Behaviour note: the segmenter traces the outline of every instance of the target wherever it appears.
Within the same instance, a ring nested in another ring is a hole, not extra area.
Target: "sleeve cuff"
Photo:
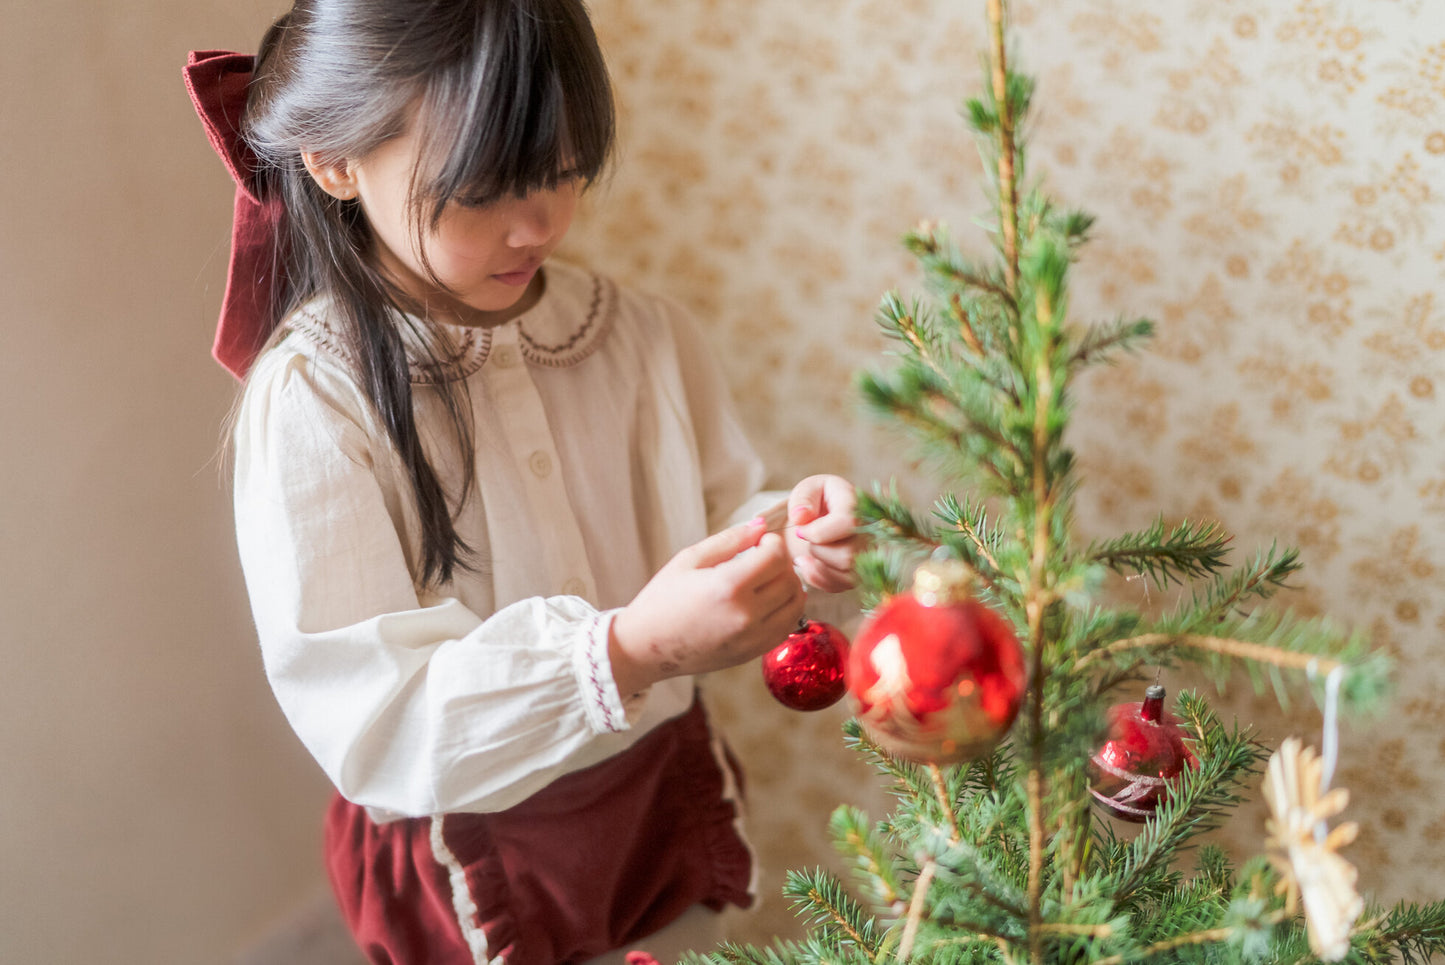
[[[625,700],[620,696],[612,674],[608,650],[611,625],[617,611],[613,610],[597,614],[588,621],[579,644],[573,651],[574,669],[582,689],[583,703],[588,722],[597,733],[616,733],[628,730],[645,700],[645,694],[630,695]]]

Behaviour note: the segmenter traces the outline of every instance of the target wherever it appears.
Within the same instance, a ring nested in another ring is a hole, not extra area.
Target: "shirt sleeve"
[[[628,714],[619,701],[606,653],[611,616],[572,596],[524,599],[484,619],[454,599],[422,601],[413,584],[406,537],[413,515],[398,486],[383,486],[382,477],[398,471],[387,446],[379,453],[360,401],[342,379],[319,377],[314,365],[295,356],[263,359],[248,386],[236,426],[235,506],[240,553],[269,681],[294,730],[346,799],[392,815],[421,815],[455,810],[488,811],[510,807],[564,773],[601,761],[627,745]]]

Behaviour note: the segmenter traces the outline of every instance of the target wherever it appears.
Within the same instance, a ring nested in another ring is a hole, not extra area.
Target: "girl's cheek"
[[[467,265],[487,261],[490,252],[494,246],[490,241],[488,232],[480,226],[455,224],[451,225],[443,224],[431,243],[433,258],[439,269],[445,264],[460,264]]]
[[[486,251],[497,246],[496,236],[500,233],[496,218],[485,212],[467,212],[443,221],[437,232],[438,247],[453,253],[457,256],[472,260],[484,257]]]

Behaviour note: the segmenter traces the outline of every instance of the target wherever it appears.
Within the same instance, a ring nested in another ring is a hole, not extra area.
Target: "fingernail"
[[[767,521],[763,515],[757,515],[746,524],[749,528],[765,528],[767,525]]]

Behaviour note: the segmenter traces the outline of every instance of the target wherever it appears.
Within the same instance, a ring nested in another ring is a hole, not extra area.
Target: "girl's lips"
[[[521,270],[495,274],[491,277],[506,285],[513,286],[523,286],[530,282],[541,265],[533,265]]]

